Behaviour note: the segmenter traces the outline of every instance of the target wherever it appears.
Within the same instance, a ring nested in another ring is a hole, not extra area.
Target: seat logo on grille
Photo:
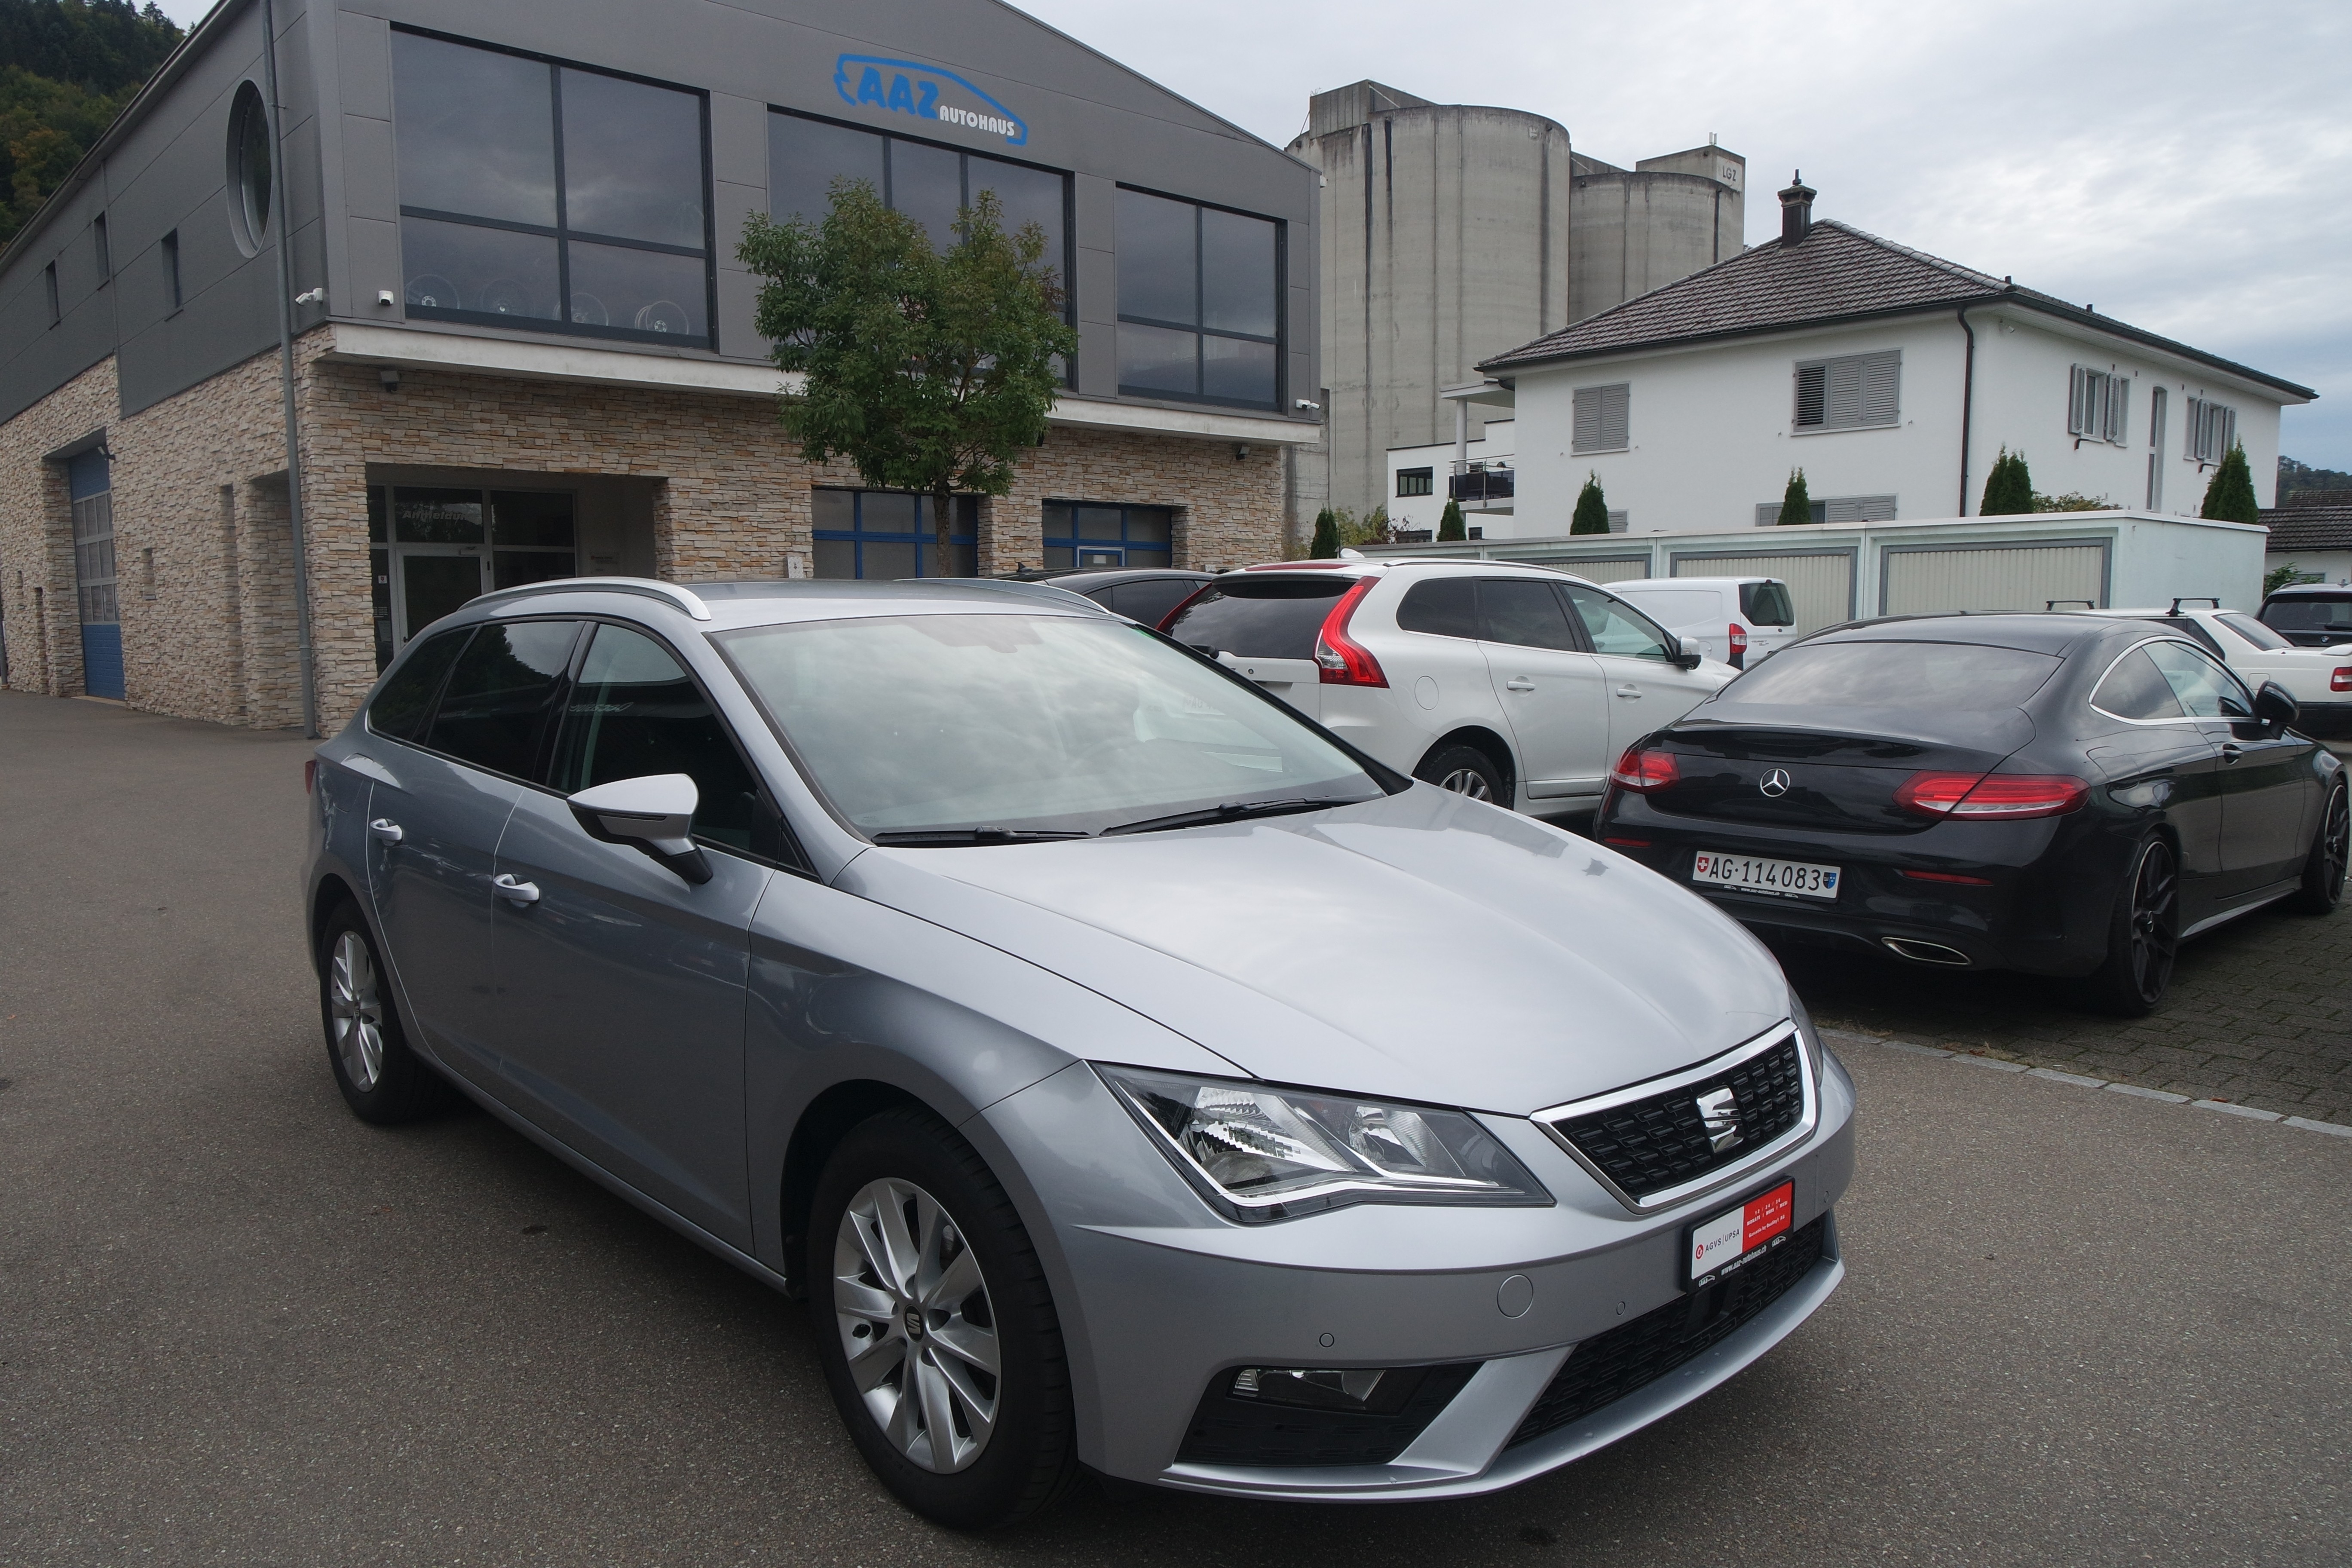
[[[1721,1152],[1735,1147],[1741,1142],[1741,1112],[1734,1091],[1729,1087],[1719,1087],[1697,1097],[1694,1103],[1714,1152]]]
[[[1775,768],[1763,776],[1759,784],[1759,792],[1769,797],[1777,798],[1786,794],[1792,782],[1790,773],[1784,769]]]

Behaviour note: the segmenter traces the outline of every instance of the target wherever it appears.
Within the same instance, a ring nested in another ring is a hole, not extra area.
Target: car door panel
[[[378,782],[368,786],[368,881],[386,957],[429,1049],[457,1071],[479,1080],[492,1030],[490,878],[499,842],[522,785],[440,757],[406,750],[398,759],[397,785]]]
[[[1519,758],[1523,790],[1529,799],[1566,799],[1600,795],[1612,757],[1604,677],[1594,657],[1578,647],[1563,605],[1550,584],[1530,578],[1482,579],[1478,592],[1483,651],[1488,668],[1491,689],[1510,726]]]
[[[2165,640],[2147,644],[2147,650],[2183,705],[2217,748],[2220,764],[2216,772],[2222,797],[2217,891],[2221,907],[2255,894],[2290,875],[2300,856],[2305,814],[2315,804],[2309,758],[2315,744],[2292,731],[2273,735],[2252,721],[2253,696],[2226,666],[2201,648],[2185,641]]]
[[[1581,584],[1567,584],[1562,588],[1593,652],[1607,693],[1610,756],[1612,760],[1647,735],[1674,722],[1719,689],[1722,682],[1696,672],[1683,669],[1671,661],[1668,633],[1622,600]]]

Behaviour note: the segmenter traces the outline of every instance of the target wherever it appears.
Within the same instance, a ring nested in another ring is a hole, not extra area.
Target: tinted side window
[[[1189,579],[1167,578],[1119,584],[1111,592],[1110,606],[1119,614],[1148,626],[1156,626],[1173,608],[1202,584]]]
[[[557,621],[481,626],[453,668],[425,742],[432,749],[488,770],[519,778],[530,774],[548,708],[568,663],[580,623]]]
[[[1522,580],[1484,580],[1480,584],[1478,597],[1484,635],[1487,640],[1518,646],[1573,651],[1578,646],[1552,584]]]
[[[1665,660],[1671,656],[1664,634],[1651,621],[1622,602],[1594,589],[1571,584],[1563,588],[1580,616],[1596,653]]]
[[[2195,718],[2239,718],[2252,716],[2252,700],[2233,676],[2201,652],[2183,643],[2159,642],[2147,645],[2146,652],[2165,678],[2186,712]]]
[[[411,741],[430,710],[448,669],[470,634],[470,627],[438,634],[415,647],[389,679],[368,710],[368,727],[380,735]]]
[[[1178,641],[1213,653],[1228,652],[1243,658],[1312,659],[1318,634],[1336,600],[1354,585],[1352,580],[1336,573],[1312,579],[1247,579],[1210,588],[1186,608],[1167,632]]]
[[[2184,718],[2183,710],[2170,685],[2144,647],[2132,650],[2111,669],[2092,697],[2094,706],[2116,717],[2147,721]]]
[[[1474,639],[1478,634],[1475,579],[1447,576],[1416,584],[1407,592],[1397,612],[1397,622],[1402,630]]]
[[[683,773],[693,778],[699,795],[693,825],[696,835],[740,850],[771,852],[754,844],[755,827],[762,816],[758,785],[712,706],[668,651],[643,634],[608,625],[598,626],[565,708],[551,783],[567,795],[607,783],[656,774]]]

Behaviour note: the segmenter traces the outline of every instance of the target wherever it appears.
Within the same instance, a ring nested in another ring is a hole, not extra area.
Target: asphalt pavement
[[[2352,1542],[2352,1141],[1857,1042],[1845,1056],[1861,1089],[1860,1173],[1840,1213],[1850,1273],[1839,1296],[1758,1366],[1676,1415],[1555,1476],[1484,1500],[1330,1510],[1086,1489],[1060,1512],[1006,1535],[961,1538],[908,1515],[868,1479],[825,1397],[804,1311],[676,1237],[478,1111],[386,1132],[349,1117],[328,1073],[296,911],[302,742],[0,692],[0,1563],[916,1563],[1325,1564],[2343,1563]]]

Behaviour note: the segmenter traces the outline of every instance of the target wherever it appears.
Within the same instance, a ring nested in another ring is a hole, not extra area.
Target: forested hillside
[[[142,11],[126,0],[0,0],[0,244],[11,238],[71,170],[81,155],[180,40],[182,33],[150,0]]]

